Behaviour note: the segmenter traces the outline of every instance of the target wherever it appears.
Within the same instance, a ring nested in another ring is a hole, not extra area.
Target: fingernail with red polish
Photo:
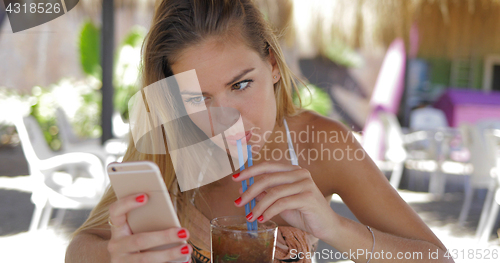
[[[187,245],[185,246],[181,249],[181,254],[188,254],[189,253],[189,249]]]
[[[234,180],[235,179],[239,177],[240,173],[237,173],[233,175]]]
[[[241,197],[240,197],[233,202],[237,205],[239,205],[241,203],[242,199]]]
[[[182,229],[183,230],[180,230],[177,234],[179,238],[186,238],[187,236],[186,230]]]
[[[253,215],[251,211],[246,217],[247,220],[251,220],[253,217]]]
[[[144,202],[145,198],[145,195],[140,195],[136,197],[136,201],[140,203]]]
[[[262,215],[260,216],[256,219],[260,222],[262,222],[264,219]]]

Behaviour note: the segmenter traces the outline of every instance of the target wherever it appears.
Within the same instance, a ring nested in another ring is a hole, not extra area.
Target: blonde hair
[[[254,3],[250,0],[164,0],[156,7],[151,28],[145,39],[142,48],[142,65],[141,70],[142,88],[172,75],[172,71],[170,67],[182,50],[191,45],[198,44],[212,36],[225,36],[236,27],[240,29],[241,35],[248,46],[257,52],[264,60],[272,52],[277,63],[281,77],[274,87],[277,111],[276,122],[281,126],[284,118],[298,114],[302,108],[293,104],[292,89],[298,91],[295,77],[286,64],[278,39]],[[134,147],[134,142],[130,136],[129,145],[122,162],[145,160],[154,161],[162,172],[163,178],[170,193],[180,193],[179,187],[175,179],[175,173],[170,154],[148,154],[141,153]],[[100,201],[80,228],[75,231],[74,236],[83,231],[96,228],[107,227],[110,205],[117,200],[113,189],[109,187]],[[182,202],[177,202],[178,209],[182,211]],[[184,222],[183,215],[179,213],[180,221]],[[181,193],[178,200],[182,200],[185,193]]]

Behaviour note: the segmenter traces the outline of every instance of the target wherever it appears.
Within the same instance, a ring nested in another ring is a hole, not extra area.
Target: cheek
[[[253,94],[252,98],[245,107],[246,108],[245,112],[249,122],[256,127],[259,127],[262,133],[266,131],[273,130],[275,125],[276,115],[276,102],[273,87],[271,83],[269,86],[264,89],[259,90]],[[247,129],[247,127],[244,128]]]
[[[276,112],[276,102],[275,98],[274,89],[271,82],[263,87],[255,87],[255,89],[252,93],[251,99],[248,102],[246,108],[249,109],[252,114],[257,116],[258,120],[267,119],[268,117],[275,116]]]
[[[276,108],[276,99],[274,91],[274,87],[271,83],[269,86],[270,87],[266,89],[266,93],[265,97],[263,96],[265,100],[265,107],[262,108],[266,110],[265,114],[272,118],[274,120],[275,118],[277,109]]]

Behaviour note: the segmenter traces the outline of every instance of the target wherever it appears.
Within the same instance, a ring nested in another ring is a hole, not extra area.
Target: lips
[[[252,135],[252,131],[251,130],[243,133],[243,132],[235,134],[236,135],[227,136],[226,139],[229,144],[234,146],[237,145],[237,140],[239,140],[245,138],[247,143],[249,142]]]

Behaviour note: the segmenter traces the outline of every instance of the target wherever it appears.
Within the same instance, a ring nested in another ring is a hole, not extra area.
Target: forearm
[[[94,262],[99,263],[110,262],[110,256],[107,249],[108,240],[102,238],[96,235],[87,233],[81,233],[76,236],[67,247],[65,259],[65,263],[73,263]]]
[[[383,262],[401,262],[401,260],[408,262],[453,262],[453,260],[444,257],[445,252],[444,248],[427,241],[404,238],[385,233],[372,228],[375,238],[375,246],[373,250],[373,254],[371,254],[374,242],[372,235],[366,226],[343,217],[337,215],[335,218],[337,227],[332,227],[328,234],[321,238],[325,242],[335,248],[355,262],[365,263],[371,258],[370,263]]]

